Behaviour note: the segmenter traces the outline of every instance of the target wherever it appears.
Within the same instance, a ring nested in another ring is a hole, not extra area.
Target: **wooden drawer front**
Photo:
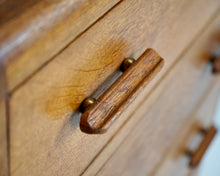
[[[63,0],[58,1],[56,0],[45,1],[31,0],[33,1],[25,0],[18,1],[0,1],[0,8],[0,64],[3,64],[7,81],[8,90],[11,91],[20,84],[38,69],[63,49],[68,44],[97,20],[110,9],[120,1],[118,0],[92,0],[94,1],[86,0],[71,0],[67,1]]]
[[[211,65],[208,64],[210,54],[215,47],[211,45],[216,42],[216,38],[215,34],[220,23],[220,15],[209,27],[207,31],[194,43],[175,66],[148,97],[148,101],[144,102],[141,106],[132,116],[129,120],[97,158],[91,165],[84,174],[85,175],[138,175],[157,175],[161,164],[169,149],[173,149],[171,144],[175,140],[181,141],[181,145],[185,142],[182,137],[178,139],[181,128],[182,129],[186,127],[189,120],[193,120],[196,115],[195,113],[203,100],[207,98],[207,93],[208,95],[213,88],[215,95],[220,84],[220,77],[212,75],[211,70]],[[175,158],[170,167],[173,165],[177,172],[174,174],[166,174],[169,175],[179,175],[178,171],[175,167]],[[184,159],[184,150],[181,155]],[[188,170],[184,165],[183,169]]]
[[[169,0],[167,1],[147,1],[143,0],[133,1],[127,1],[125,0],[117,6],[109,13],[70,45],[52,61],[35,75],[27,82],[17,90],[13,94],[10,101],[10,147],[11,175],[73,175],[78,175],[83,172],[88,165],[108,141],[112,137],[127,118],[128,114],[132,112],[155,85],[170,67],[182,52],[215,13],[218,8],[218,0],[213,0],[208,2],[205,0],[184,1],[182,2]],[[90,135],[82,133],[79,128],[79,118],[80,114],[76,110],[84,98],[90,94],[113,72],[118,69],[120,64],[125,57],[132,57],[137,58],[149,47],[154,48],[165,59],[166,65],[162,72],[130,107],[130,109],[124,113],[114,126],[105,135]]]
[[[194,175],[198,168],[189,168],[189,158],[186,154],[185,156],[183,152],[188,150],[186,149],[195,150],[198,146],[202,136],[198,134],[201,127],[205,129],[213,125],[213,119],[218,99],[220,95],[220,82],[218,81],[210,87],[210,92],[207,93],[204,98],[204,101],[200,102],[199,106],[198,106],[191,117],[184,125],[182,129],[181,129],[166,153],[166,154],[154,175],[159,176],[170,176],[174,175],[183,176]]]

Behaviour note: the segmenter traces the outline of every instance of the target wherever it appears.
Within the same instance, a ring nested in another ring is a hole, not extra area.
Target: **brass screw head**
[[[124,60],[121,66],[122,71],[124,71],[128,69],[135,61],[135,59],[131,58],[128,58],[124,59]]]
[[[91,105],[95,103],[96,99],[92,98],[93,97],[89,97],[87,98],[82,102],[81,109],[83,112],[87,110],[85,109],[88,109]]]
[[[190,158],[192,157],[194,152],[188,149],[188,150],[185,151],[186,156]]]
[[[205,135],[207,133],[207,129],[203,128],[202,128],[200,129],[199,130],[200,134]]]

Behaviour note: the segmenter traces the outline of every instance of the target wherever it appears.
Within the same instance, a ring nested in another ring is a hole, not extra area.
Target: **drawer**
[[[133,112],[144,98],[173,64],[196,35],[206,26],[208,22],[215,14],[218,8],[218,2],[214,0],[209,2],[199,0],[179,2],[170,0],[168,1],[140,1],[124,1],[114,8],[99,21],[85,32],[43,68],[34,75],[26,82],[16,90],[12,94],[9,105],[10,113],[10,167],[12,175],[73,175],[77,175],[81,174],[113,136],[114,136],[128,118],[128,115]],[[104,84],[104,81],[114,73],[116,73],[123,59],[127,57],[137,58],[149,47],[155,48],[165,60],[166,64],[163,70],[158,76],[141,94],[138,98],[118,120],[116,124],[105,134],[101,135],[89,135],[81,132],[79,126],[80,114],[78,110],[83,99],[93,93],[99,86]],[[192,23],[192,15],[194,20]]]
[[[7,82],[8,90],[11,91],[21,84],[25,80],[64,48],[73,40],[107,12],[110,9],[120,1],[118,0],[95,0],[91,1],[87,0],[71,0],[67,1],[63,0],[59,1],[55,0],[46,1],[48,0],[31,0],[33,1],[25,0],[17,1],[9,0],[7,1],[1,1],[0,6],[0,62],[4,67],[5,75]]]
[[[219,85],[220,76],[214,76],[211,72],[211,66],[208,62],[216,44],[219,44],[217,40],[216,31],[218,35],[218,27],[220,23],[220,16],[218,15],[212,23],[209,23],[209,26],[203,34],[199,36],[197,40],[191,45],[190,45],[188,50],[184,52],[184,56],[175,65],[166,76],[151,93],[149,96],[144,98],[148,101],[143,102],[139,108],[135,111],[117,134],[108,144],[85,172],[84,175],[153,175],[158,174],[157,171],[160,172],[161,163],[166,159],[166,155],[168,151],[175,152],[172,146],[173,141],[177,140],[182,143],[185,141],[178,137],[181,133],[181,129],[185,129],[185,128],[190,120],[194,121],[197,109],[200,105],[208,96],[211,90],[216,95],[216,91]],[[174,169],[178,170],[173,163],[177,162],[172,158],[171,165]],[[205,112],[210,112],[208,107]],[[165,167],[165,169],[169,170],[169,166]],[[181,156],[185,156],[183,152]],[[160,175],[163,175],[162,170]]]
[[[205,95],[203,100],[201,101],[196,109],[189,119],[184,125],[182,129],[178,133],[178,134],[166,152],[166,154],[154,173],[154,175],[159,176],[171,176],[175,175],[182,176],[191,175],[193,176],[196,172],[198,167],[193,167],[193,168],[189,166],[189,157],[184,153],[188,150],[194,151],[198,147],[202,137],[199,133],[200,128],[207,129],[213,125],[213,119],[217,104],[220,93],[220,82],[218,81],[211,86],[209,92]]]

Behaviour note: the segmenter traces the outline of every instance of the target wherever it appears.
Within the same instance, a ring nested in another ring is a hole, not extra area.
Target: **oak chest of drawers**
[[[40,176],[98,175],[181,175],[194,174],[195,170],[189,166],[190,158],[185,155],[184,151],[188,147],[189,137],[196,136],[196,131],[202,127],[210,127],[213,123],[211,114],[217,101],[219,84],[218,68],[220,55],[218,51],[220,44],[219,36],[220,16],[219,10],[220,4],[219,0],[186,0],[182,1],[172,0],[158,0],[154,1],[146,0],[104,0],[63,0],[59,1],[53,0],[30,1],[26,0],[0,1],[0,128],[0,159],[1,175],[21,176],[26,175]],[[215,130],[205,135],[204,140],[210,139],[214,137]],[[88,96],[93,98],[85,100]],[[201,160],[196,158],[196,163]]]

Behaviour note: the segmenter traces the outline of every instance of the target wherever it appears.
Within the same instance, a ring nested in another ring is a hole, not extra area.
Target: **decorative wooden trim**
[[[160,71],[164,64],[164,60],[152,49],[147,49],[120,77],[111,85],[109,89],[105,92],[89,107],[85,111],[82,115],[80,125],[81,130],[86,133],[93,134],[105,133],[113,123],[128,106],[137,96],[140,92],[156,75]]]

